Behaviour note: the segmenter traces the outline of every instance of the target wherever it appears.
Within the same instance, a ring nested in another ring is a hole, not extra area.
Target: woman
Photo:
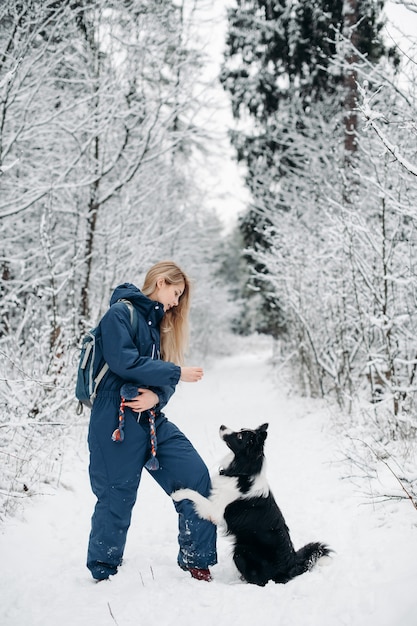
[[[90,453],[90,477],[92,489],[97,498],[89,541],[87,566],[96,580],[103,580],[116,573],[122,561],[126,539],[143,467],[148,465],[150,474],[168,495],[180,487],[191,487],[205,496],[210,492],[210,480],[206,466],[187,438],[173,423],[169,422],[162,411],[173,393],[178,382],[198,382],[204,374],[200,367],[183,367],[183,354],[186,346],[190,297],[190,285],[187,276],[171,260],[154,265],[147,273],[142,291],[133,285],[126,283],[116,288],[111,298],[110,307],[100,322],[99,340],[104,358],[109,369],[99,386],[92,410],[88,438]],[[197,579],[211,581],[209,566],[216,563],[216,526],[197,517],[191,502],[185,500],[175,504],[179,517],[179,544],[178,565]],[[120,396],[122,385],[132,382],[136,388],[133,400],[125,402]],[[157,443],[157,463],[147,465],[150,455],[155,462],[155,447]],[[128,300],[133,305],[135,315],[131,315],[130,306],[119,300]]]

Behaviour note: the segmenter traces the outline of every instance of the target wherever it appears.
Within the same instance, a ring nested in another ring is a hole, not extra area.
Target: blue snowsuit
[[[104,359],[110,368],[101,382],[92,408],[88,438],[90,454],[90,482],[97,501],[93,515],[88,549],[87,566],[95,579],[103,579],[115,573],[122,560],[126,539],[143,467],[150,456],[151,447],[147,412],[139,414],[125,407],[124,442],[114,442],[111,437],[118,424],[121,386],[129,381],[139,387],[152,389],[160,397],[156,411],[157,456],[160,468],[149,473],[168,495],[178,488],[189,487],[207,496],[210,490],[210,479],[205,464],[184,434],[166,418],[162,410],[174,392],[181,375],[180,366],[159,359],[160,344],[159,325],[164,313],[163,305],[144,296],[133,284],[126,283],[116,288],[111,298],[110,307],[100,322],[100,341]],[[198,517],[189,501],[174,503],[179,516],[179,547],[178,564],[183,567],[205,568],[216,563],[216,530],[214,525]],[[130,300],[137,312],[137,325],[132,325],[129,308],[122,302],[117,301],[122,298]]]

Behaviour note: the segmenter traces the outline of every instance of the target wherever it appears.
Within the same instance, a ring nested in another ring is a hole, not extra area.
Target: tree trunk
[[[345,66],[344,85],[345,89],[344,108],[344,124],[345,132],[344,137],[345,159],[346,164],[350,165],[352,157],[357,149],[357,143],[356,138],[358,117],[356,112],[358,99],[357,72],[357,64],[359,59],[357,54],[358,44],[358,4],[357,0],[344,0],[344,27],[343,31],[345,39],[346,52],[345,53]]]

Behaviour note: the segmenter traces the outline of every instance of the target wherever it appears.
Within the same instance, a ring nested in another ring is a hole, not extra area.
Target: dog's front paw
[[[171,497],[174,501],[178,502],[183,500],[187,498],[189,494],[187,493],[191,490],[187,489],[180,489],[171,493]]]

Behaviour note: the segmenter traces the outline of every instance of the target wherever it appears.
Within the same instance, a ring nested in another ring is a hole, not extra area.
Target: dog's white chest
[[[240,498],[242,495],[238,487],[238,479],[235,477],[230,477],[219,474],[212,478],[212,490],[209,499],[212,504],[216,519],[221,521],[224,520],[224,512],[227,506],[234,501]]]

